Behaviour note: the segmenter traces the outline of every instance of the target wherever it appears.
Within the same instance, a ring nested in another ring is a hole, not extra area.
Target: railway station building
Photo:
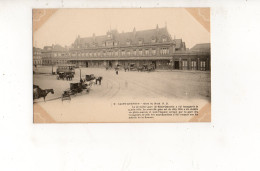
[[[194,70],[210,70],[210,48],[202,52],[201,49],[205,50],[202,45],[195,46],[193,49],[187,50],[184,42],[180,39],[173,39],[169,33],[167,27],[159,28],[158,24],[154,29],[138,31],[134,28],[133,31],[124,33],[125,32],[120,33],[116,30],[111,30],[106,33],[106,35],[97,36],[94,34],[90,37],[86,37],[82,38],[78,36],[72,45],[70,52],[70,57],[69,62],[70,62],[83,67],[105,67],[107,66],[112,68],[118,65],[125,66],[135,63],[137,67],[143,64],[154,64],[157,69],[171,69]],[[207,47],[211,45],[209,44],[204,46]]]
[[[198,44],[190,49],[186,49],[185,42],[180,39],[172,38],[166,27],[160,28],[158,25],[153,29],[137,31],[134,27],[131,32],[122,32],[120,33],[116,30],[110,30],[104,35],[93,35],[89,37],[83,37],[77,36],[75,40],[70,47],[63,47],[59,45],[46,46],[41,50],[42,58],[42,65],[55,65],[67,63],[71,63],[81,67],[105,68],[107,67],[114,68],[119,65],[123,67],[134,63],[137,67],[146,64],[154,64],[156,69],[197,70],[210,70],[210,43]]]
[[[158,26],[154,29],[138,31],[134,28],[131,32],[125,32],[120,33],[116,30],[111,30],[106,33],[106,35],[96,36],[94,33],[92,37],[80,38],[82,37],[78,36],[72,45],[72,47],[70,50],[71,55],[70,62],[77,64],[81,66],[90,67],[105,67],[107,66],[112,68],[118,65],[125,66],[133,63],[137,66],[144,64],[148,64],[153,63],[157,69],[167,69],[171,67],[172,55],[177,51],[186,51],[185,43],[181,39],[177,40],[173,40],[171,36],[168,32],[166,27],[160,28]]]

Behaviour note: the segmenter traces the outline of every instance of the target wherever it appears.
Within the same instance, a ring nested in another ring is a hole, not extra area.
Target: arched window
[[[139,39],[138,42],[139,45],[143,44],[143,40],[141,39]]]
[[[130,45],[131,43],[130,39],[129,41],[128,39],[126,42],[126,45]]]
[[[162,36],[162,42],[166,42],[167,41],[167,37],[166,36]]]
[[[157,42],[156,41],[155,37],[152,37],[151,42],[153,43]]]

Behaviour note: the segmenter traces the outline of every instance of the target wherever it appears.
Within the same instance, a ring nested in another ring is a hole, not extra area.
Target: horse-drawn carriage
[[[61,72],[67,73],[71,73],[71,74],[75,75],[75,71],[76,65],[72,64],[60,64],[56,70],[56,73],[59,74]]]
[[[86,81],[90,81],[95,80],[95,78],[94,74],[89,74],[91,75],[86,75],[85,78]]]
[[[64,80],[64,79],[68,80],[72,80],[73,77],[74,79],[74,74],[69,72],[67,73],[63,72],[59,72],[57,78],[57,80],[61,80],[60,79]]]
[[[138,67],[138,71],[148,71],[148,72],[156,70],[155,69],[155,68],[154,64],[143,64],[143,65]]]
[[[135,63],[131,63],[129,66],[129,70],[132,71],[136,71],[137,69],[137,67]]]
[[[71,97],[69,96],[74,95],[78,95],[76,94],[81,93],[85,90],[88,93],[90,89],[91,85],[87,83],[83,82],[78,82],[80,83],[70,83],[70,87],[69,89],[64,91],[62,95],[62,101],[66,99],[69,99],[70,101]]]
[[[66,99],[69,99],[70,101],[71,97],[69,96],[73,95],[77,95],[79,93],[83,93],[81,92],[86,91],[86,93],[89,93],[91,87],[93,83],[94,82],[88,81],[82,81],[84,80],[81,81],[77,83],[70,83],[70,87],[69,89],[64,91],[62,95],[62,101]]]
[[[86,74],[84,82],[81,78],[80,82],[76,83],[70,83],[70,88],[68,90],[64,91],[64,93],[62,95],[62,101],[66,99],[69,99],[70,101],[71,97],[69,96],[73,95],[77,95],[79,93],[83,93],[81,92],[86,91],[88,93],[93,84],[97,84],[98,81],[100,85],[101,83],[102,77],[97,77],[97,78],[93,75],[95,74],[89,74],[91,75],[87,75]]]
[[[66,64],[62,65],[59,65],[56,71],[57,75],[58,73],[57,79],[60,80],[60,79],[64,80],[64,79],[68,80],[72,80],[73,77],[74,79],[75,71],[75,67],[77,67],[73,64]]]
[[[92,85],[93,84],[97,84],[99,81],[99,85],[101,85],[101,80],[102,82],[103,77],[100,76],[96,77],[95,78],[94,74],[89,74],[91,75],[86,75],[85,77],[85,81],[90,83]]]

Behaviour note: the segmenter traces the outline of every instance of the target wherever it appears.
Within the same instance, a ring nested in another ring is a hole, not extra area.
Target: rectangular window
[[[130,51],[127,51],[127,56],[130,56]]]
[[[137,53],[136,54],[136,50],[135,51],[134,49],[133,54],[135,57]]]
[[[142,49],[139,49],[139,55],[143,55],[143,53]]]
[[[188,61],[187,60],[183,60],[182,62],[183,66],[182,64],[183,68],[181,69],[186,70],[188,69]]]
[[[164,42],[166,42],[167,39],[165,37],[161,40]]]
[[[152,49],[152,54],[155,55],[156,53],[156,49]]]
[[[118,51],[115,51],[115,56],[118,56]]]
[[[123,49],[121,53],[122,53],[122,56],[125,56],[125,51]]]
[[[160,53],[164,55],[169,54],[169,48],[161,48],[160,52],[162,52]]]
[[[197,66],[197,65],[196,61],[191,61],[191,68],[192,70],[196,70]]]
[[[200,70],[205,71],[206,70],[205,66],[206,68],[206,62],[204,61],[200,61]]]
[[[145,51],[145,55],[149,55],[149,49],[146,49]]]

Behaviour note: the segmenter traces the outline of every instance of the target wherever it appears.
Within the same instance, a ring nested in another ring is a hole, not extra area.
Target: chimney
[[[93,39],[95,42],[95,33],[93,33]]]
[[[157,38],[159,31],[159,27],[157,23],[156,30],[156,36]]]
[[[134,26],[133,32],[135,38],[136,35],[136,28]]]

